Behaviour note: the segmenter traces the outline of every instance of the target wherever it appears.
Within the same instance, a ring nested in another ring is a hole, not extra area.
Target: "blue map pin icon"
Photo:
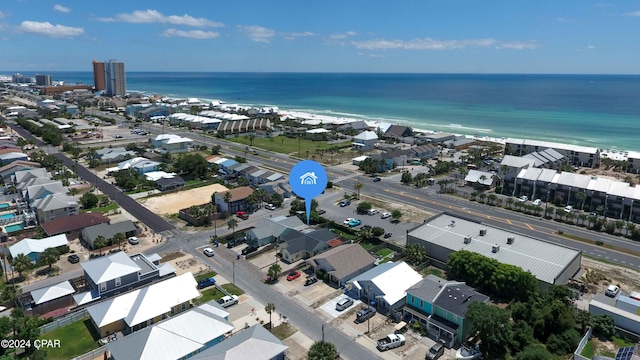
[[[305,199],[305,203],[307,224],[309,224],[309,221],[311,209],[311,203],[313,198],[319,195],[325,190],[328,180],[326,171],[322,165],[312,160],[306,160],[298,163],[292,168],[289,177],[289,183],[291,188],[297,196],[299,196]]]

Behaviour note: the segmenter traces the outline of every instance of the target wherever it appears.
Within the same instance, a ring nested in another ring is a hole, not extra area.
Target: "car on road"
[[[129,237],[128,240],[129,244],[134,245],[140,244],[139,243],[139,239],[137,237],[133,236],[131,237]]]
[[[354,219],[347,224],[350,227],[354,227],[358,226],[362,224],[362,220],[356,219]]]
[[[541,199],[535,199],[532,203],[532,205],[536,206],[540,206],[541,204]]]
[[[243,255],[247,255],[254,252],[258,250],[258,248],[257,247],[249,246],[245,248],[241,251],[242,256]]]
[[[121,135],[116,135],[114,136],[116,139],[120,139],[124,137]]]
[[[569,205],[567,205],[564,209],[565,212],[569,213],[573,212],[574,209],[573,206]]]
[[[215,285],[216,282],[213,276],[208,278],[202,279],[198,281],[197,289],[202,289],[207,287]]]
[[[249,216],[246,212],[242,211],[238,211],[234,214],[239,218],[245,220],[246,220],[250,217]]]
[[[212,257],[214,256],[214,252],[212,248],[208,247],[207,247],[203,249],[203,254],[207,256],[208,257]]]
[[[313,284],[317,282],[319,282],[318,281],[317,277],[313,276],[308,276],[305,281],[305,282],[304,286],[308,286]]]
[[[289,281],[292,281],[300,277],[301,275],[302,274],[298,271],[293,271],[289,273],[286,278],[288,282]]]
[[[318,209],[317,211],[318,215],[322,215],[326,213],[326,210],[322,209]]]
[[[350,200],[342,200],[339,204],[340,207],[345,207],[351,205]]]
[[[76,254],[72,254],[67,257],[69,258],[67,258],[70,263],[78,263],[80,260],[79,256]]]
[[[380,182],[382,179],[379,177],[375,177],[377,178],[374,178],[373,182]]]
[[[270,203],[265,205],[265,209],[270,210],[274,210],[276,209],[275,205],[274,205]]]
[[[620,290],[620,288],[618,286],[614,285],[609,285],[605,291],[605,294],[606,296],[615,298],[619,292]]]
[[[391,217],[391,213],[385,212],[381,214],[381,219],[385,219]]]
[[[520,202],[524,202],[528,201],[528,196],[524,195],[520,197],[519,197],[518,201]]]
[[[347,218],[347,219],[342,222],[344,223],[342,224],[347,225],[352,221],[356,219],[353,218]]]

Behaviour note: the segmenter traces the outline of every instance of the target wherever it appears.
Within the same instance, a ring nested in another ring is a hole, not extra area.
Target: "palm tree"
[[[273,327],[272,322],[272,313],[274,313],[276,308],[274,304],[270,302],[265,306],[265,310],[269,315],[269,326],[270,332]]]
[[[575,193],[575,199],[581,203],[580,207],[580,211],[584,209],[584,202],[586,198],[586,194],[584,192],[580,191]]]
[[[12,264],[14,269],[19,273],[19,277],[23,279],[23,274],[26,270],[27,272],[31,266],[31,261],[25,254],[21,253],[14,258],[13,257]]]
[[[107,245],[107,242],[105,237],[101,235],[98,235],[94,241],[92,247],[95,249],[99,249],[99,252],[101,256],[102,254],[101,249]]]
[[[17,296],[21,294],[21,290],[19,286],[14,284],[7,284],[0,296],[0,299],[3,303],[11,301],[13,303],[16,299]]]
[[[115,233],[111,240],[113,244],[117,244],[119,247],[120,250],[120,245],[125,241],[126,237],[127,236],[123,233]]]
[[[636,229],[636,224],[632,222],[627,222],[626,227],[627,232],[626,234],[627,236]]]
[[[59,260],[59,253],[57,249],[55,248],[48,248],[41,254],[40,259],[41,261],[49,266],[49,269],[51,269],[53,264],[57,261]]]
[[[282,269],[279,264],[274,264],[269,267],[267,275],[270,280],[276,280]]]
[[[357,182],[354,186],[355,192],[356,190],[356,194],[358,201],[360,198],[360,191],[364,186],[364,184],[360,182]]]
[[[310,348],[307,356],[309,360],[325,360],[334,359],[338,357],[338,352],[333,343],[323,341],[319,341],[314,343]]]
[[[233,219],[228,220],[228,228],[231,229],[232,229],[232,234],[235,235],[235,228],[237,227],[238,223],[238,222],[235,218],[231,218]]]
[[[227,206],[227,213],[230,213],[231,209],[230,208],[230,204],[232,196],[230,192],[228,190],[224,195],[224,201]]]

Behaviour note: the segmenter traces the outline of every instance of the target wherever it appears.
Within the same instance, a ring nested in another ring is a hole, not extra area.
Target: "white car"
[[[235,304],[238,304],[238,299],[239,299],[237,295],[232,295],[228,296],[224,296],[217,302],[224,308],[225,308]]]
[[[347,219],[342,222],[344,223],[342,224],[347,225],[352,221],[356,219],[353,218],[347,218]]]
[[[140,244],[139,243],[139,239],[137,237],[133,236],[131,237],[129,237],[128,240],[129,244],[134,245]]]
[[[569,213],[573,211],[573,206],[569,205],[567,205],[564,209],[565,212]]]
[[[520,202],[524,202],[528,201],[528,196],[524,195],[522,196],[517,200]]]
[[[276,209],[275,205],[268,203],[270,204],[266,204],[265,207],[265,209],[270,210],[274,210]]]
[[[616,296],[620,290],[620,289],[618,286],[614,285],[609,285],[607,289],[605,291],[605,295],[609,297],[616,297]]]
[[[531,203],[535,206],[540,206],[541,204],[541,199],[536,199]]]
[[[368,211],[368,215],[375,215],[379,213],[379,210],[374,208],[369,210]]]
[[[385,219],[391,217],[391,213],[385,212],[381,214],[381,219]]]
[[[207,247],[203,249],[203,253],[208,257],[212,257],[214,256],[214,252],[212,248],[208,247]]]

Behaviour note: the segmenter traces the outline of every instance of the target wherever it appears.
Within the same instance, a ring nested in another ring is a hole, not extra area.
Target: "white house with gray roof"
[[[354,150],[360,151],[364,151],[374,149],[378,141],[378,135],[373,131],[365,131],[353,137],[353,144]]]
[[[25,189],[22,193],[23,199],[27,200],[31,204],[37,199],[46,197],[46,196],[59,193],[62,194],[67,194],[68,190],[66,187],[64,187],[60,181],[53,182],[42,184],[30,186]]]
[[[407,235],[407,244],[417,244],[423,246],[435,265],[445,269],[450,253],[462,250],[473,252],[506,264],[514,265],[532,273],[543,287],[551,284],[560,285],[566,284],[580,269],[582,252],[579,250],[555,244],[521,234],[512,232],[475,221],[451,215],[447,213],[442,213],[424,221],[425,223],[409,231]]]
[[[35,212],[37,219],[40,224],[56,219],[75,215],[79,213],[79,208],[78,199],[72,196],[67,195],[63,193],[57,193],[53,194],[49,194],[44,197],[35,199],[30,206]]]

